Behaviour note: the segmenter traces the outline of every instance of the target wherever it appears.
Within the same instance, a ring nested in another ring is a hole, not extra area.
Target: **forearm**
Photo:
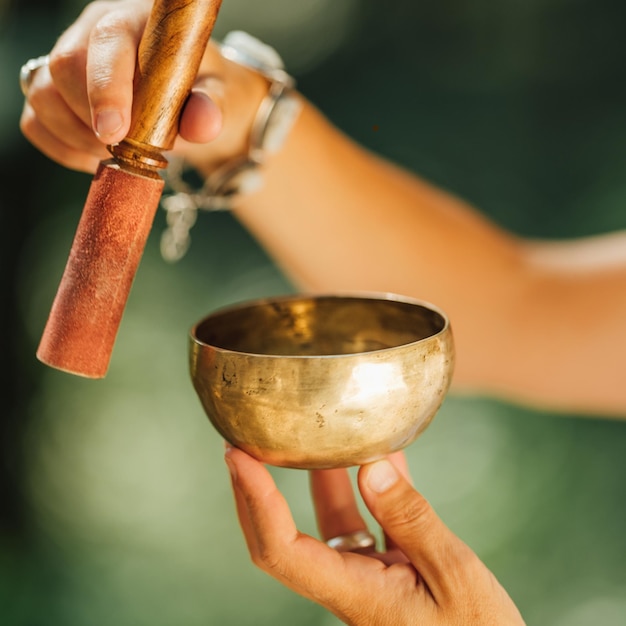
[[[626,231],[599,237],[591,237],[569,242],[546,242],[530,243],[525,246],[525,272],[528,277],[525,290],[520,294],[521,304],[518,317],[512,320],[515,344],[521,356],[518,362],[512,362],[511,379],[503,390],[511,389],[514,396],[523,397],[521,390],[514,390],[513,383],[515,379],[548,406],[622,418],[626,417],[626,275]]]
[[[346,291],[363,290],[396,292],[428,300],[442,307],[451,317],[458,350],[455,388],[497,395],[556,409],[626,415],[626,386],[620,384],[626,351],[626,289],[626,258],[609,267],[592,267],[587,261],[581,268],[562,270],[554,260],[566,256],[553,245],[525,242],[501,230],[462,201],[368,153],[340,133],[310,106],[306,106],[284,149],[267,164],[264,189],[242,203],[236,214],[300,288],[319,291]]]
[[[626,385],[621,384],[626,343],[626,258],[615,256],[611,267],[553,245],[524,242],[499,228],[463,202],[362,149],[327,122],[312,106],[306,104],[283,148],[263,165],[266,187],[237,206],[237,215],[300,288],[321,291],[390,291],[431,301],[446,310],[452,321],[458,349],[456,386],[558,408],[626,415]],[[69,168],[92,172],[109,154],[105,147],[125,138],[131,117],[132,91],[136,54],[129,54],[140,39],[149,13],[150,0],[88,4],[78,20],[60,37],[50,54],[50,66],[39,69],[30,85],[20,124],[25,136],[43,152]],[[268,88],[266,78],[222,56],[217,46],[208,46],[197,82],[181,116],[176,152],[205,175],[247,153],[250,128]],[[118,116],[123,122],[114,130],[109,122]],[[108,121],[106,133],[98,122],[103,118]]]

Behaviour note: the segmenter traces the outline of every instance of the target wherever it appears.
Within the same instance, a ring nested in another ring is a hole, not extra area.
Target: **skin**
[[[303,108],[283,148],[263,165],[264,187],[239,201],[234,213],[300,288],[312,291],[366,291],[395,292],[436,303],[450,315],[457,345],[457,364],[452,390],[492,395],[551,410],[620,418],[626,417],[626,322],[626,233],[559,243],[524,240],[497,227],[464,201],[356,145],[301,96]],[[522,624],[522,619],[506,593],[472,551],[442,524],[423,497],[387,461],[365,466],[359,470],[359,493],[385,532],[386,548],[379,554],[340,554],[316,539],[299,533],[284,499],[263,466],[239,450],[227,450],[240,521],[254,562],[293,590],[317,602],[350,624]],[[148,0],[91,3],[59,39],[50,54],[50,65],[35,72],[21,119],[21,131],[38,149],[65,167],[93,174],[100,160],[110,157],[105,145],[121,141],[129,129],[136,50],[152,3]],[[206,175],[223,163],[245,153],[249,130],[268,85],[262,77],[221,58],[210,45],[180,122],[180,136],[173,150]],[[312,472],[312,490],[322,539],[363,527],[345,471]],[[388,489],[379,487],[386,471]]]
[[[458,351],[453,391],[484,394],[548,410],[618,418],[626,417],[626,387],[623,383],[626,357],[626,232],[562,243],[524,240],[497,227],[464,201],[363,149],[330,124],[304,97],[302,111],[283,148],[263,166],[264,187],[241,200],[234,213],[299,287],[308,291],[361,291],[394,292],[433,302],[446,311],[452,322]],[[42,152],[66,167],[93,173],[99,161],[109,156],[105,146],[121,140],[129,129],[135,53],[151,4],[148,0],[129,0],[89,4],[76,22],[63,33],[51,53],[50,67],[36,71],[21,120],[22,133]],[[249,128],[268,86],[262,77],[224,59],[210,45],[180,123],[180,137],[174,149],[204,174],[246,151]]]
[[[322,541],[298,530],[288,505],[265,467],[240,449],[227,447],[226,462],[231,474],[239,520],[253,561],[260,568],[294,591],[325,607],[348,625],[401,626],[405,624],[500,626],[524,625],[523,619],[512,601],[493,575],[468,546],[452,533],[437,516],[426,500],[417,492],[394,464],[404,464],[400,455],[360,467],[358,475],[358,487],[364,502],[384,531],[385,546],[358,553],[338,552],[328,547],[323,540],[345,533],[365,529],[346,469],[311,471],[311,487]]]

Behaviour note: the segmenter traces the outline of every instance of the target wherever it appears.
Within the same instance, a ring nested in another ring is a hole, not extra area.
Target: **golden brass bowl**
[[[218,310],[197,323],[190,332],[190,371],[193,385],[212,424],[226,440],[264,462],[277,466],[307,469],[345,467],[364,464],[407,446],[427,427],[441,404],[450,383],[454,359],[453,339],[447,315],[431,304],[393,295],[293,295],[253,301]]]

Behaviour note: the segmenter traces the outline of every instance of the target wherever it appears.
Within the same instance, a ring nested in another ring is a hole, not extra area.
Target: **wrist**
[[[200,73],[191,94],[196,97],[201,93],[213,101],[220,112],[219,129],[213,139],[207,142],[196,139],[193,144],[187,143],[182,150],[178,151],[176,158],[184,160],[187,166],[192,167],[205,178],[229,161],[246,156],[249,147],[250,133],[256,114],[269,89],[269,83],[266,78],[247,68],[235,64],[223,58],[215,59],[216,53],[214,49],[209,62],[213,68],[219,62],[218,71]],[[212,122],[206,114],[201,122],[195,121],[205,127]]]
[[[255,165],[262,165],[268,156],[279,150],[292,123],[288,103],[295,109],[295,81],[285,70],[282,60],[274,49],[242,31],[235,31],[228,34],[222,43],[216,44],[222,72],[215,70],[215,48],[205,71],[200,73],[194,89],[202,91],[216,102],[223,112],[222,127],[218,137],[205,146],[203,151],[186,156],[186,161],[206,177],[234,162],[246,160]]]
[[[228,93],[228,106],[223,109],[223,130],[210,147],[211,158],[193,157],[191,151],[185,162],[174,158],[165,174],[166,182],[174,195],[163,198],[163,206],[168,212],[168,227],[162,240],[162,254],[169,260],[176,260],[184,254],[189,244],[188,230],[195,221],[195,214],[198,209],[221,210],[234,208],[242,195],[251,194],[263,184],[263,167],[268,159],[280,150],[300,111],[301,100],[294,91],[295,81],[285,70],[278,54],[271,48],[242,32],[235,32],[228,35],[218,49],[224,67],[224,78],[221,83],[222,92]],[[189,164],[205,179],[200,189],[190,185],[185,178],[185,169]],[[216,80],[214,73],[200,78],[200,82]]]

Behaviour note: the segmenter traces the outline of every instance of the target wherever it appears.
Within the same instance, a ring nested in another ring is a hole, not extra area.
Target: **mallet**
[[[138,52],[131,129],[123,141],[109,148],[113,158],[101,162],[92,182],[71,249],[68,260],[37,351],[37,358],[45,364],[67,372],[92,378],[103,378],[106,374],[115,340],[130,290],[161,198],[164,182],[158,171],[168,165],[161,152],[172,148],[177,134],[180,114],[195,78],[219,11],[221,0],[155,0]]]

